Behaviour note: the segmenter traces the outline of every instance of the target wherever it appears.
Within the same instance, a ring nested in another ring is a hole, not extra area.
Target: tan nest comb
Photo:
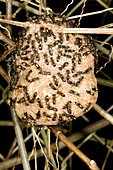
[[[17,45],[15,52],[12,57],[12,69],[10,74],[11,78],[12,96],[11,105],[19,117],[21,119],[25,122],[29,123],[32,125],[65,125],[73,119],[82,115],[92,108],[97,99],[98,94],[97,89],[97,81],[94,74],[94,58],[95,48],[92,42],[88,36],[81,35],[77,34],[71,34],[63,33],[63,28],[69,27],[73,26],[73,22],[65,21],[61,18],[55,17],[51,15],[46,16],[35,17],[31,18],[29,22],[29,27],[21,31],[21,32],[18,38]]]

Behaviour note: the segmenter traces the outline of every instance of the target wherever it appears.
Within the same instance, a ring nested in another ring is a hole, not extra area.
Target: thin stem
[[[100,5],[107,9],[109,9],[109,7],[110,6],[106,5],[106,3],[105,3],[101,0],[96,0]],[[110,10],[109,12],[113,14],[113,11]]]
[[[105,119],[102,119],[92,124],[87,127],[86,127],[81,130],[78,130],[80,131],[74,133],[69,137],[68,138],[71,142],[75,142],[79,140],[84,138],[91,133],[95,132],[110,125],[110,122]],[[12,158],[6,161],[0,162],[0,166],[1,170],[2,170],[13,167],[14,166],[21,164],[22,160],[21,161],[21,157],[15,157],[13,158]],[[66,147],[66,145],[61,141],[59,141],[59,148],[60,150]],[[42,157],[43,155],[41,149],[38,149],[37,152],[37,157]],[[55,148],[52,144],[51,148],[52,152],[55,152],[56,150],[56,146]],[[34,156],[31,156],[31,160],[34,159]],[[32,154],[30,153],[32,152],[28,153],[28,157]]]
[[[5,70],[0,66],[0,74],[6,81],[8,84],[10,81],[10,79]]]
[[[96,164],[95,161],[91,160],[83,153],[71,142],[68,138],[64,135],[63,134],[60,130],[59,132],[56,128],[51,128],[52,132],[57,136],[58,136],[61,141],[69,148],[81,159],[88,165],[90,169],[95,170],[99,170],[99,169]]]
[[[104,47],[97,43],[95,43],[95,46],[101,51],[105,54],[108,55],[110,54],[110,50],[108,50]],[[112,60],[113,58],[113,53],[111,56]]]
[[[11,110],[12,120],[13,118],[14,127],[17,139],[19,149],[22,161],[23,167],[24,170],[30,170],[30,167],[27,156],[27,152],[25,146],[23,138],[22,133],[19,122],[18,118],[13,108]]]
[[[98,85],[99,84],[105,86],[112,87],[113,89],[113,81],[111,80],[106,80],[101,78],[97,78]]]
[[[13,19],[12,18],[12,0],[6,0],[6,18],[9,20]],[[7,25],[8,31],[9,29],[10,34],[12,34],[12,29],[11,25]]]
[[[25,3],[21,3],[17,1],[15,1],[13,0],[12,3],[12,5],[19,7],[23,9],[27,9],[25,10],[33,13],[37,15],[39,15],[39,11],[36,9],[24,4]],[[5,0],[0,0],[0,1],[5,3],[7,1]]]
[[[113,34],[113,28],[64,28],[63,33],[72,33],[85,34]]]
[[[83,17],[93,15],[100,14],[108,11],[112,11],[113,9],[113,8],[108,8],[100,11],[92,12],[80,15],[72,16],[67,19],[71,19],[80,18],[82,16]]]
[[[75,12],[75,10],[79,8],[82,4],[84,0],[81,0],[77,5],[72,8],[70,12],[66,15],[66,19],[67,18],[74,12]]]
[[[12,121],[8,121],[0,120],[0,126],[7,126],[5,127],[9,126],[13,126],[13,122]]]
[[[11,46],[14,46],[16,44],[14,42],[3,34],[2,33],[0,30],[0,40],[1,40],[7,44]],[[0,19],[1,20],[3,20],[4,22],[4,19]],[[6,23],[7,22],[5,22],[5,23]]]
[[[4,52],[0,58],[0,62],[4,60],[7,56],[8,55],[13,51],[16,46],[15,44],[14,46],[13,46],[9,49]]]
[[[96,111],[103,117],[107,120],[113,125],[113,116],[111,115],[98,105],[96,104],[94,104],[93,109]]]

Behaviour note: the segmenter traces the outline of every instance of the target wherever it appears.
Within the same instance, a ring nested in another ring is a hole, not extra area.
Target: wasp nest
[[[29,27],[21,31],[18,38],[17,45],[16,49],[12,57],[12,69],[10,73],[11,79],[11,89],[12,99],[11,105],[19,117],[20,119],[33,125],[59,125],[66,124],[73,119],[82,115],[92,108],[97,99],[98,94],[97,89],[97,81],[94,74],[94,58],[95,48],[92,41],[88,36],[81,35],[77,34],[63,33],[64,28],[73,26],[74,22],[65,21],[64,19],[50,15],[47,16],[43,16],[30,18],[29,23]]]

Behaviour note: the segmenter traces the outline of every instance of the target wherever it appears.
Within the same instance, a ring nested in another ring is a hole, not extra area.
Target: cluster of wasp
[[[63,33],[63,28],[70,27],[75,27],[74,22],[72,21],[68,21],[63,17],[55,16],[52,14],[47,15],[35,16],[29,19],[29,26],[22,30],[19,34],[17,41],[17,45],[15,50],[12,56],[11,62],[12,68],[10,72],[11,80],[11,105],[15,110],[20,119],[33,125],[57,125],[66,124],[76,117],[80,116],[89,110],[93,105],[96,101],[97,97],[97,83],[96,79],[94,75],[94,62],[95,48],[92,40],[87,36],[67,33]]]

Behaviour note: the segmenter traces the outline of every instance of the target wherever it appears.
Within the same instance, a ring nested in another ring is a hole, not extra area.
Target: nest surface
[[[94,74],[94,58],[95,48],[91,39],[87,36],[76,34],[67,34],[62,32],[63,28],[74,26],[74,22],[65,21],[64,19],[56,17],[51,15],[47,16],[34,17],[29,20],[29,27],[21,31],[18,38],[17,45],[16,49],[12,57],[12,69],[10,73],[11,79],[11,89],[12,96],[11,105],[15,110],[20,119],[29,123],[33,125],[57,125],[66,124],[73,119],[82,115],[92,108],[93,104],[96,102],[98,94],[97,89],[97,81]]]

